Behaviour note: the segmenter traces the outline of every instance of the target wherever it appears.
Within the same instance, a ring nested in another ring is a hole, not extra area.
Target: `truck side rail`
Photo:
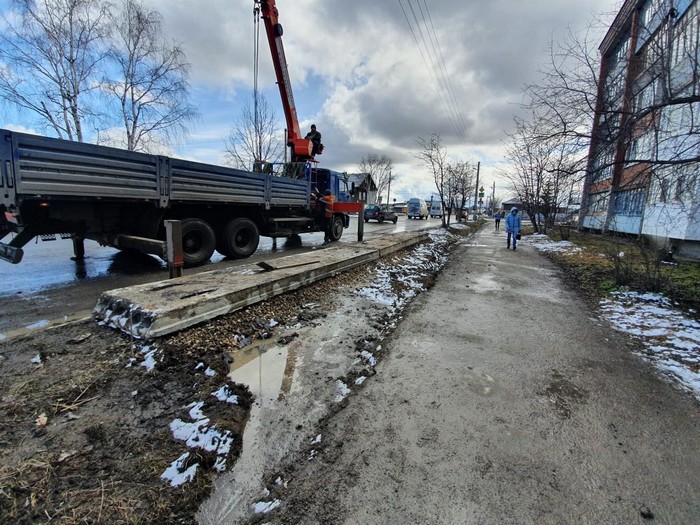
[[[237,204],[251,204],[277,206],[307,206],[309,191],[307,181],[298,180],[266,174],[254,173],[227,167],[217,166],[176,159],[169,159],[170,169],[169,196],[171,201],[188,202],[213,202]]]
[[[2,139],[11,141],[13,159],[2,158],[3,162],[11,161],[16,195],[35,195],[44,197],[57,196],[70,196],[146,200],[158,201],[160,196],[157,156],[112,148],[6,131],[1,130]]]
[[[17,205],[16,199],[39,198],[90,198],[140,201],[149,200],[164,208],[176,202],[296,207],[307,207],[309,202],[309,185],[307,181],[245,171],[231,168],[89,144],[0,130],[2,173],[3,178],[13,182],[12,192],[7,192],[0,203],[11,209]]]

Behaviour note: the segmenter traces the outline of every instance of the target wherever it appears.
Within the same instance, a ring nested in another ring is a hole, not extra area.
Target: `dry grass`
[[[579,253],[566,255],[555,253],[547,255],[571,277],[582,291],[591,298],[599,298],[610,291],[622,288],[626,288],[642,292],[654,291],[662,293],[682,306],[696,316],[700,308],[700,262],[682,260],[669,263],[661,262],[657,259],[658,252],[632,239],[580,232],[572,230],[568,239],[583,250]],[[554,240],[559,240],[558,230],[549,231],[549,236]]]

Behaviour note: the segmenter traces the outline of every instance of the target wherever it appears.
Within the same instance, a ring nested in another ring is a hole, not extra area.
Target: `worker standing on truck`
[[[334,200],[330,190],[325,190],[324,195],[320,200],[320,201],[324,207],[323,212],[322,224],[324,231],[324,244],[328,244],[331,240],[331,230],[333,214],[333,206]]]
[[[310,128],[310,132],[305,136],[305,139],[310,140],[313,146],[312,149],[312,156],[317,154],[321,154],[323,150],[323,146],[321,143],[321,133],[316,129],[316,125],[312,124]]]

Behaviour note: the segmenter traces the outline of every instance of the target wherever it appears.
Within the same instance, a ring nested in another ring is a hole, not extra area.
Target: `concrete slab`
[[[348,244],[332,244],[324,249],[267,261],[264,269],[253,266],[210,271],[184,277],[113,290],[102,294],[93,312],[96,319],[139,338],[148,339],[160,337],[218,317],[255,303],[299,288],[427,240],[428,234],[424,232],[411,233],[408,232],[371,239],[360,243]]]

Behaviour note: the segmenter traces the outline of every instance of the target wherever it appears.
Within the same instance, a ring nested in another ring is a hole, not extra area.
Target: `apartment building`
[[[680,254],[700,257],[700,0],[626,0],[600,46],[601,63],[596,110],[579,222],[586,229],[643,236]]]

